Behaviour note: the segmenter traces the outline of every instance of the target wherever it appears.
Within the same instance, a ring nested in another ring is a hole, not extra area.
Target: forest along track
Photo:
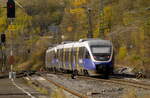
[[[61,84],[49,79],[49,78],[46,77],[46,75],[38,73],[38,75],[39,75],[43,78],[49,82],[62,89],[73,95],[74,95],[80,98],[89,98],[87,96],[80,93],[74,91],[68,88]]]

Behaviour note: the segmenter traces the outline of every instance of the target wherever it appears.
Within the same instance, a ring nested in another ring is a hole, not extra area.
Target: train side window
[[[78,52],[77,54],[78,50],[79,49],[75,48],[75,61],[77,64],[78,58]]]
[[[79,47],[77,47],[76,50],[76,62],[78,62],[79,58]]]
[[[56,57],[55,53],[56,52],[52,51],[53,55],[53,59],[57,58]]]
[[[63,57],[63,49],[60,49],[60,57],[61,65],[62,67]]]
[[[88,50],[86,48],[85,50],[85,58],[90,58],[90,55]]]
[[[66,56],[64,55],[66,55],[65,51],[66,51],[64,47],[63,52],[63,64],[65,64],[66,60]]]
[[[53,52],[55,53],[55,60],[57,57],[57,52]]]
[[[69,56],[69,61],[68,61],[71,66],[71,48],[69,48],[69,54],[68,58]]]
[[[73,50],[73,46],[71,49],[71,66],[73,63],[73,55],[74,57]]]
[[[57,56],[59,62],[60,60],[60,49],[58,49],[58,53]]]
[[[65,52],[67,52],[65,54],[66,62],[67,64],[68,60],[68,47]]]
[[[84,47],[81,47],[81,57],[84,58]]]
[[[51,52],[51,50],[48,54],[48,62],[51,66],[51,54],[52,56]]]
[[[73,61],[75,64],[76,60],[76,50],[77,49],[73,48]]]
[[[82,54],[82,50],[81,52],[82,48],[80,46],[79,48],[79,59],[81,59]]]
[[[82,59],[83,57],[84,52],[84,48],[82,47],[80,47],[79,50],[79,58]]]

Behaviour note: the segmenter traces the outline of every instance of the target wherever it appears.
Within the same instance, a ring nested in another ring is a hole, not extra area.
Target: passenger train
[[[76,42],[64,43],[63,43],[54,47],[51,48],[51,46],[46,52],[46,69],[55,71],[68,72],[75,73],[79,75],[86,75],[90,76],[104,74],[104,75],[108,75],[113,73],[114,65],[114,56],[113,47],[112,43],[108,40],[93,39],[89,39],[85,40],[82,39]]]

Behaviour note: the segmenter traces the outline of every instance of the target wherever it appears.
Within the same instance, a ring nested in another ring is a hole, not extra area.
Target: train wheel
[[[102,78],[106,79],[109,79],[109,74],[105,74],[103,75],[104,77]]]
[[[78,75],[80,75],[84,76],[84,72],[82,68],[78,73]]]
[[[76,77],[78,74],[78,70],[74,70],[71,76],[72,79],[76,79]]]
[[[84,74],[84,76],[90,76],[87,70],[83,70]]]

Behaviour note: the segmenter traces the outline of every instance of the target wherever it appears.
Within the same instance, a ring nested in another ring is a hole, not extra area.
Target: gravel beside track
[[[0,98],[31,98],[31,97],[21,90],[22,89],[26,90],[27,91],[34,96],[35,95],[36,96],[38,94],[40,93],[33,91],[35,90],[31,90],[31,88],[27,87],[27,86],[23,81],[23,79],[17,79],[13,82],[17,85],[14,85],[12,81],[10,79],[6,78],[2,79],[0,79]],[[18,87],[22,88],[20,90]]]

